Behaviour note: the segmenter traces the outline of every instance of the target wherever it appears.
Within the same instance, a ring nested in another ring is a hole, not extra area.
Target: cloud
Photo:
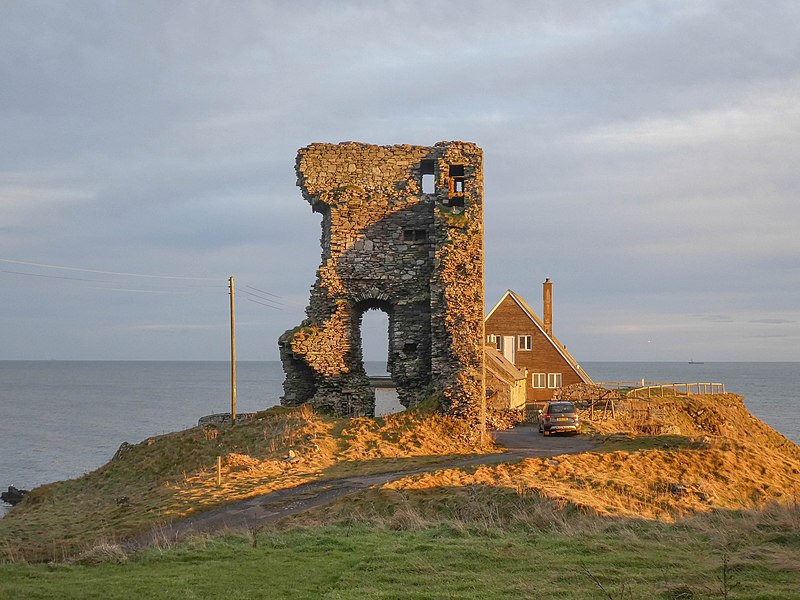
[[[238,277],[288,298],[286,310],[260,319],[259,306],[243,302],[243,356],[276,358],[274,339],[301,319],[320,258],[320,221],[295,188],[295,150],[315,141],[429,144],[448,139],[475,140],[485,151],[487,298],[497,297],[509,287],[537,298],[545,274],[556,280],[556,315],[570,347],[594,358],[638,356],[637,339],[656,332],[659,352],[685,354],[680,344],[705,344],[691,354],[709,356],[716,343],[736,347],[747,328],[795,322],[800,282],[796,191],[799,187],[800,43],[795,31],[800,5],[778,0],[766,7],[746,2],[499,2],[427,3],[309,2],[294,3],[241,2],[235,8],[162,2],[85,6],[27,2],[4,5],[0,36],[0,257],[117,271]],[[172,323],[210,323],[225,310],[226,294],[202,293],[190,302],[160,301],[155,294],[109,294],[72,284],[25,280],[9,301],[6,349],[23,347],[34,356],[37,342],[17,322],[48,329],[38,353],[71,357],[73,331],[91,330],[97,321],[163,334],[162,355],[199,356],[217,346],[224,328],[170,329]],[[131,336],[85,338],[87,358],[112,354],[148,358],[153,348]],[[797,351],[779,345],[759,347],[757,357],[782,357]],[[194,334],[191,350],[181,335]]]
[[[715,315],[711,314],[712,315],[701,315],[697,318],[710,322],[717,323],[730,323],[734,321],[729,315],[719,314]]]
[[[726,98],[724,105],[665,116],[648,116],[633,122],[627,121],[602,125],[573,138],[576,145],[601,145],[605,150],[628,153],[634,150],[641,152],[650,152],[714,146],[721,144],[773,144],[779,140],[793,141],[795,137],[792,132],[800,126],[800,109],[796,102],[800,87],[800,79],[767,83],[759,82],[740,91],[738,99]]]
[[[800,338],[796,333],[755,333],[753,334],[748,334],[744,337],[748,339],[763,339],[772,340],[776,339],[781,340],[795,340]]]
[[[59,180],[58,174],[43,172],[0,172],[0,218],[5,223],[17,221],[21,222],[44,218],[54,211],[62,211],[74,206],[89,204],[94,197],[94,191],[84,186]]]
[[[772,319],[766,318],[768,319],[757,319],[748,321],[749,323],[758,324],[789,324],[796,322],[791,320],[785,319]]]

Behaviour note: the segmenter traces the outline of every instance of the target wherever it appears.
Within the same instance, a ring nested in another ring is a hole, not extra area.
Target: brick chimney
[[[552,287],[553,285],[549,277],[543,283],[543,321],[544,329],[548,336],[552,337],[553,333],[552,322],[553,315],[552,314]]]

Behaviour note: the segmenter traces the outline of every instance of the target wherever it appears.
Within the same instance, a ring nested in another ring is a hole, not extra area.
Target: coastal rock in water
[[[12,485],[11,484],[6,492],[0,493],[0,500],[12,505],[12,506],[17,504],[24,499],[24,497],[30,492],[27,490],[21,490]]]

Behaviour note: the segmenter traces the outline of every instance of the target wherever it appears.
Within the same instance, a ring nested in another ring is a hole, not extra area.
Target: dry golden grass
[[[652,418],[639,422],[622,413],[617,420],[602,422],[600,426],[615,433],[622,431],[633,435],[625,450],[597,452],[540,459],[529,459],[518,463],[477,468],[473,471],[450,470],[410,477],[386,485],[387,489],[457,488],[474,485],[511,490],[526,489],[540,497],[573,505],[600,515],[615,515],[670,520],[678,516],[715,509],[738,509],[759,508],[772,501],[795,504],[800,498],[800,448],[749,414],[740,396],[728,395],[658,398],[650,402]],[[668,436],[643,436],[641,432],[666,427],[681,434]],[[614,439],[607,448],[621,443]]]
[[[439,523],[443,520],[465,523],[464,515],[473,515],[477,522],[499,527],[541,522],[545,518],[561,522],[551,507],[570,507],[582,514],[668,521],[708,511],[760,509],[773,502],[789,506],[800,503],[800,448],[749,414],[739,396],[727,395],[661,398],[652,403],[652,417],[638,421],[621,412],[618,419],[601,422],[598,428],[606,433],[625,434],[612,436],[600,451],[549,458],[533,458],[514,463],[468,468],[455,468],[409,476],[339,503],[302,519],[320,524],[358,519],[393,526]],[[656,436],[641,433],[665,427],[679,433]]]
[[[672,519],[677,516],[719,508],[757,508],[770,501],[794,502],[800,498],[799,462],[787,464],[782,457],[771,456],[757,448],[740,446],[732,449],[711,448],[700,450],[649,450],[638,452],[585,453],[554,458],[528,459],[518,463],[479,467],[473,470],[451,469],[409,477],[386,485],[386,489],[403,490],[418,490],[444,488],[455,489],[476,486],[529,494],[580,507],[600,515],[616,515],[647,518]]]
[[[622,410],[618,410],[616,419],[598,420],[591,425],[600,434],[615,434],[626,433],[635,436],[667,430],[688,437],[711,436],[746,442],[775,449],[800,460],[800,447],[756,418],[747,410],[742,397],[734,394],[675,396],[654,397],[649,400],[634,400],[622,403]]]

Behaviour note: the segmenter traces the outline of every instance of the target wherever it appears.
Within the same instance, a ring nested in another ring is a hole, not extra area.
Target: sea
[[[30,489],[45,483],[78,477],[108,462],[122,442],[137,443],[149,437],[195,426],[200,416],[230,411],[230,362],[64,361],[0,361],[0,488]],[[756,416],[794,442],[800,445],[800,362],[710,362],[699,364],[671,362],[586,362],[581,365],[596,382],[724,383],[726,390],[744,396],[747,407]],[[280,362],[241,362],[237,362],[237,413],[260,411],[280,403],[283,373]],[[378,375],[385,373],[385,363],[367,362],[367,372]],[[0,501],[0,516],[9,508]]]

